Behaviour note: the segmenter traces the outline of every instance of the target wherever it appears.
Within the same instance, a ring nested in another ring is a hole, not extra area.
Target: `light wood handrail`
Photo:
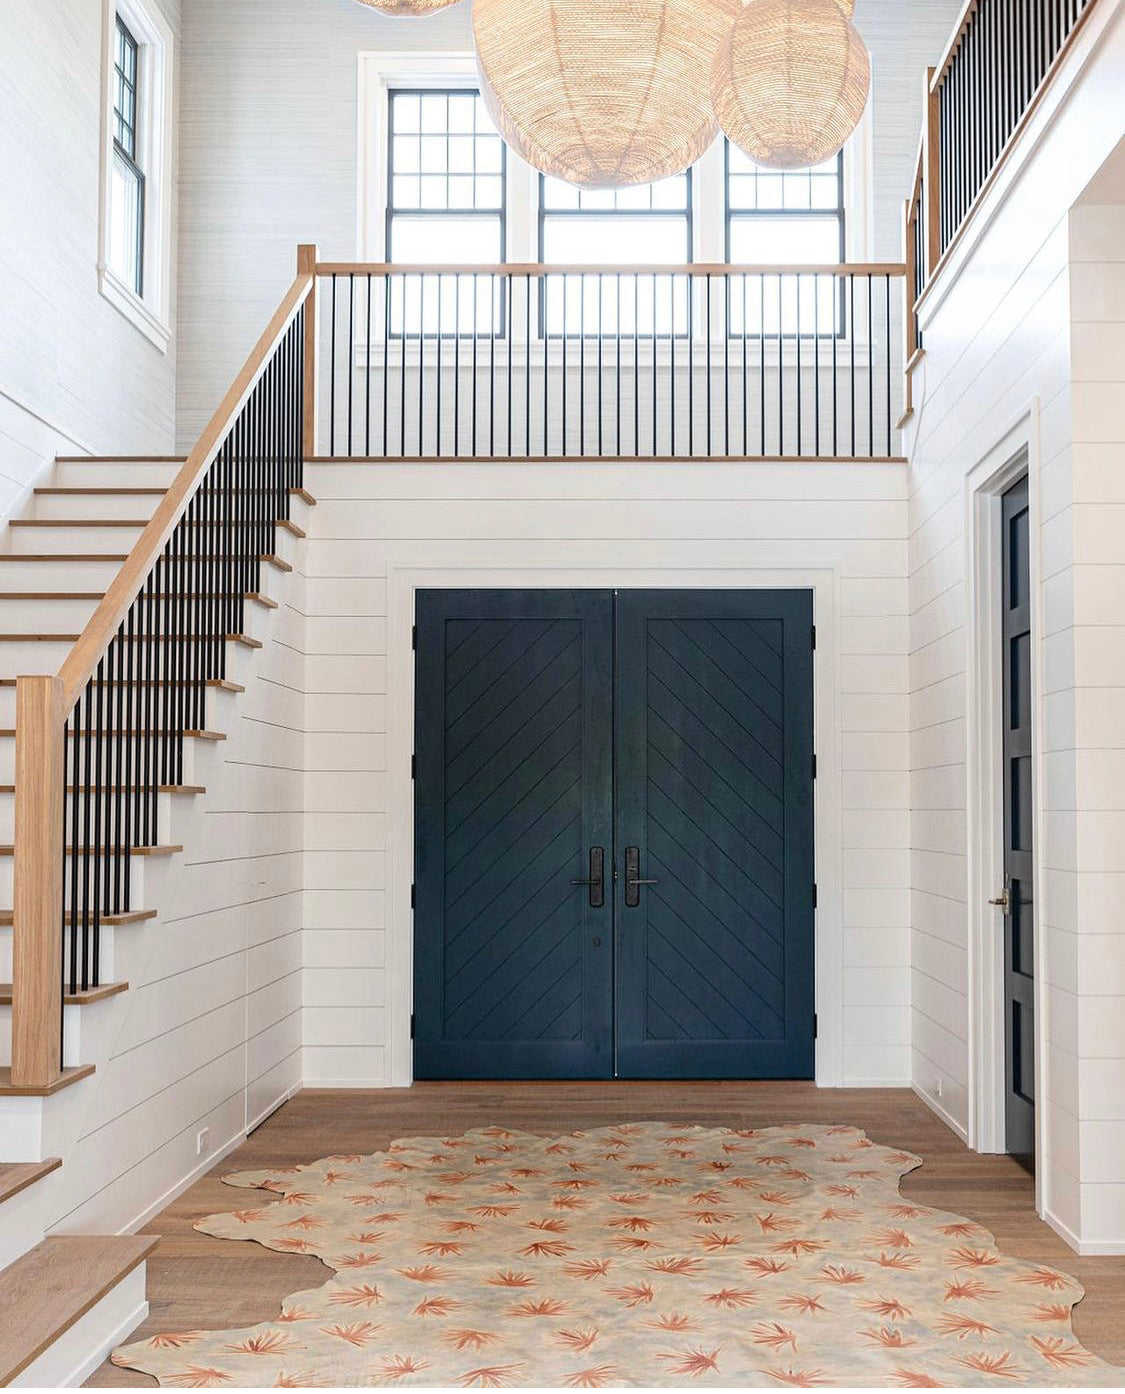
[[[322,278],[334,276],[441,275],[505,275],[539,277],[554,275],[601,274],[645,277],[653,275],[680,275],[698,277],[728,275],[844,275],[905,277],[905,262],[881,263],[766,264],[694,263],[652,265],[507,263],[487,264],[339,263],[317,263],[317,276]]]
[[[299,273],[184,464],[166,493],[58,673],[63,685],[63,717],[70,713],[122,622],[212,462],[217,449],[268,364],[275,348],[312,292],[315,277],[308,271]]]

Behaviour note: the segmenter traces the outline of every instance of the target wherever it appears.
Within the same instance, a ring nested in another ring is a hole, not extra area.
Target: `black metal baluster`
[[[801,291],[802,279],[799,271],[795,277],[796,312],[796,455],[801,456],[803,452],[802,430],[803,426],[802,397],[802,334]]]
[[[640,339],[639,312],[639,290],[640,278],[639,273],[633,271],[633,315],[634,321],[633,344],[633,391],[634,413],[634,457],[640,457],[640,441],[639,437],[641,376],[639,359]]]
[[[330,455],[335,457],[336,413],[335,407],[336,397],[336,337],[337,315],[337,275],[333,272],[331,280],[332,289],[331,296],[330,366],[330,402],[329,407],[330,429]]]
[[[349,306],[348,317],[348,350],[347,355],[348,373],[347,396],[347,436],[348,446],[347,453],[349,457],[354,454],[353,439],[353,401],[354,379],[354,352],[355,348],[354,325],[355,299],[354,273],[350,273],[348,279]]]
[[[479,297],[478,274],[475,270],[472,274],[472,363],[471,374],[472,394],[471,417],[472,441],[472,457],[476,457],[478,453],[478,345],[480,336],[479,331]]]
[[[652,314],[651,337],[652,375],[652,451],[654,459],[658,453],[658,319],[657,296],[657,272],[652,274]]]
[[[425,289],[426,277],[423,272],[419,277],[419,316],[418,403],[418,459],[424,458],[424,436],[425,368],[424,364],[426,335],[425,306]]]
[[[388,455],[389,433],[389,387],[390,365],[390,337],[392,310],[392,300],[391,279],[389,273],[383,273],[384,292],[383,339],[382,392],[382,454],[385,459]]]
[[[561,454],[565,457],[568,452],[568,414],[567,410],[568,394],[568,274],[563,270],[562,277],[561,348]]]
[[[366,354],[365,391],[365,455],[370,458],[371,452],[371,391],[373,367],[372,322],[372,274],[366,273],[366,324],[365,347]],[[303,401],[303,392],[298,390],[297,399],[299,403]],[[298,363],[303,363],[303,355],[298,353]],[[303,332],[299,336],[298,347],[303,340]],[[303,428],[298,431],[298,440],[303,434]],[[301,318],[302,322],[306,311],[302,308]],[[303,330],[303,323],[299,323],[299,328]]]
[[[399,404],[399,458],[406,458],[406,435],[407,365],[407,343],[409,335],[408,310],[408,273],[403,273],[399,278],[401,289],[400,299],[401,303],[400,365]]]

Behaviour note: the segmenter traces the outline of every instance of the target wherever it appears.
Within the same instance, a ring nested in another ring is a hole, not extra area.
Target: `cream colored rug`
[[[288,1298],[278,1319],[249,1329],[168,1333],[118,1349],[114,1363],[150,1373],[166,1386],[199,1388],[401,1385],[479,1387],[524,1386],[1117,1386],[1125,1373],[1093,1357],[1075,1341],[1069,1316],[1083,1289],[1066,1274],[1001,1256],[990,1233],[969,1221],[902,1200],[898,1180],[921,1163],[919,1157],[874,1145],[855,1128],[804,1126],[740,1132],[649,1123],[580,1132],[555,1139],[488,1128],[457,1137],[402,1140],[380,1155],[330,1157],[306,1166],[229,1175],[229,1185],[270,1190],[278,1199],[199,1221],[204,1233],[319,1257],[335,1274],[323,1286]]]

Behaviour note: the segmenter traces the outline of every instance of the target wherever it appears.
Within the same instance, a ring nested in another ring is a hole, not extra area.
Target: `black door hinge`
[[[815,753],[811,756],[811,768],[813,781],[817,779],[817,757]]]
[[[411,891],[411,907],[413,910],[416,906],[416,885],[412,882]]]
[[[416,624],[412,626],[412,646],[413,650],[417,651],[418,629]]]
[[[818,1016],[814,1012],[813,1023],[813,1032],[814,1040],[818,1038]]]
[[[411,1012],[410,1023],[410,1036],[411,1040],[415,1039],[415,1014]]]
[[[411,761],[411,776],[412,780],[416,780],[417,770],[417,759],[416,754],[412,754]]]
[[[815,652],[817,645],[817,630],[814,624],[811,629],[811,647]]]
[[[815,910],[818,906],[818,888],[816,883],[814,883],[812,889],[812,905]]]

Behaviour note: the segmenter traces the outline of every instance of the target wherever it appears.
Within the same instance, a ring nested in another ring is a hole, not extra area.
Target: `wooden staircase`
[[[54,1197],[128,1013],[131,974],[112,972],[116,960],[144,969],[144,937],[159,934],[160,912],[146,878],[167,889],[194,821],[188,807],[204,797],[228,728],[279,605],[268,584],[290,573],[313,499],[298,483],[315,426],[315,408],[306,416],[315,380],[315,316],[305,310],[315,290],[315,249],[303,249],[298,277],[191,455],[176,457],[62,457],[0,539],[0,1384],[76,1384],[145,1317],[144,1263],[157,1242],[153,1236],[56,1234]]]

